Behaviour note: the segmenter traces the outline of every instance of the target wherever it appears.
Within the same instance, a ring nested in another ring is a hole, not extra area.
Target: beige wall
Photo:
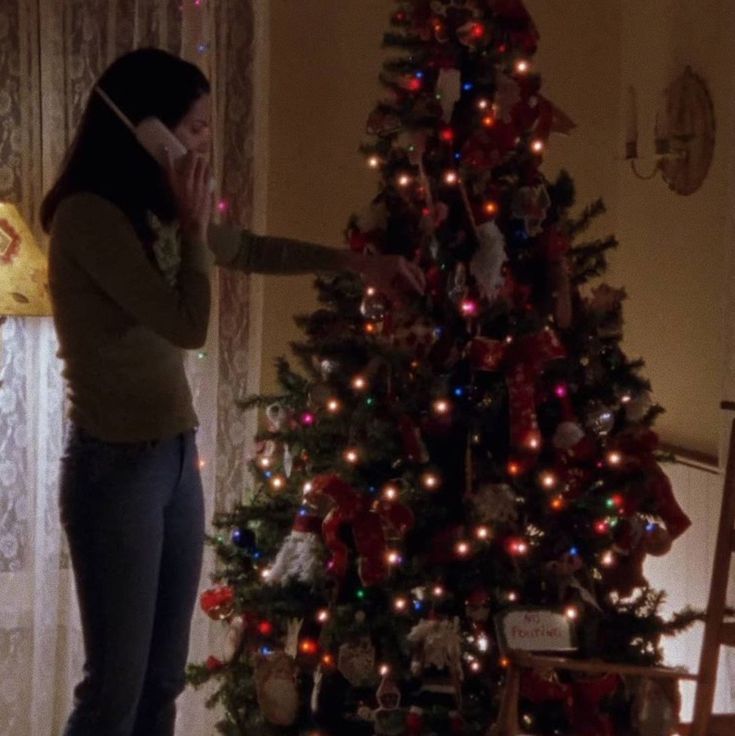
[[[542,33],[538,63],[545,80],[545,92],[577,122],[578,128],[570,138],[555,137],[545,165],[548,176],[564,166],[575,177],[580,205],[602,194],[611,212],[596,225],[595,233],[616,232],[622,247],[613,256],[609,282],[627,288],[625,351],[631,356],[644,356],[656,397],[668,410],[657,425],[665,441],[716,454],[722,368],[721,307],[725,253],[725,204],[730,130],[720,121],[715,163],[703,190],[687,199],[671,193],[662,181],[639,182],[623,163],[623,92],[630,82],[638,88],[642,155],[651,154],[654,103],[659,92],[688,62],[710,83],[717,113],[730,97],[731,15],[728,0],[547,0],[527,0]],[[376,79],[380,66],[380,42],[392,4],[391,0],[271,0],[271,84],[268,219],[268,232],[333,244],[341,243],[341,231],[350,212],[363,206],[375,192],[375,184],[357,152],[367,114],[380,91]],[[314,307],[310,277],[267,278],[265,290],[262,387],[268,391],[274,387],[272,363],[298,335],[290,316]]]
[[[565,169],[573,176],[577,190],[577,204],[582,206],[602,195],[610,213],[599,218],[591,235],[607,234],[615,229],[614,215],[618,201],[619,167],[615,160],[620,144],[618,132],[618,93],[620,82],[621,12],[618,0],[530,0],[526,3],[537,24],[541,38],[536,64],[543,78],[543,93],[569,115],[578,126],[571,136],[552,136],[545,160],[544,170],[548,178],[553,179],[561,168]]]
[[[268,232],[337,246],[343,244],[342,232],[351,213],[362,208],[376,192],[376,180],[357,150],[363,139],[366,119],[381,90],[377,80],[381,56],[380,45],[393,0],[271,0],[270,11],[271,56],[270,153],[268,200]],[[265,282],[263,314],[263,391],[275,389],[274,358],[287,352],[289,341],[301,337],[292,320],[293,314],[311,311],[316,303],[311,288],[313,277],[268,277]]]
[[[726,253],[726,198],[729,186],[732,133],[726,117],[732,92],[733,63],[732,6],[731,0],[645,0],[623,0],[623,14],[621,94],[628,84],[635,84],[639,94],[642,155],[651,155],[656,100],[665,86],[689,64],[707,81],[713,98],[718,127],[714,162],[702,189],[687,198],[672,193],[660,178],[650,182],[640,181],[622,169],[617,230],[624,247],[614,262],[613,278],[627,287],[630,297],[626,312],[626,347],[631,354],[645,357],[656,396],[667,409],[659,424],[662,436],[672,443],[713,454],[717,452],[724,355],[722,335],[722,306]]]

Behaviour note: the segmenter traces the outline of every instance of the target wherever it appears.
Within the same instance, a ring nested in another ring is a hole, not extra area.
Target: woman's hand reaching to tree
[[[346,267],[360,274],[367,285],[372,286],[390,298],[396,300],[400,300],[402,294],[409,290],[423,295],[425,287],[425,277],[421,267],[399,255],[363,255],[345,251]]]

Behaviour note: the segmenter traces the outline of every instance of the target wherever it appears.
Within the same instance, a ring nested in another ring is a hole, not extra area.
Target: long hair
[[[74,138],[65,155],[57,179],[45,196],[41,206],[40,217],[44,231],[49,232],[56,208],[65,197],[76,192],[90,192],[106,198],[126,213],[147,251],[153,238],[146,215],[149,210],[165,221],[172,221],[176,215],[172,193],[160,166],[137,141],[133,133],[93,88],[90,95]],[[208,80],[196,66],[160,49],[142,48],[125,54],[114,61],[100,77],[96,83],[135,125],[153,115],[170,128],[175,128],[196,100],[211,90]]]

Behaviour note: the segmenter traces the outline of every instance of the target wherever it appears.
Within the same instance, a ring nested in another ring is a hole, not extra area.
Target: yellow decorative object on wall
[[[0,202],[0,315],[42,316],[52,314],[48,290],[47,260],[35,239],[14,205]]]

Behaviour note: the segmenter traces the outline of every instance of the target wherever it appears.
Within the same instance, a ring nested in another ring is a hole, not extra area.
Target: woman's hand
[[[172,161],[170,151],[166,150],[167,160],[166,172],[169,184],[174,196],[182,233],[189,238],[194,238],[202,243],[207,243],[207,233],[212,211],[213,194],[210,190],[210,167],[205,157],[190,151],[175,163]]]
[[[350,266],[361,275],[366,283],[394,299],[400,299],[401,293],[408,290],[423,294],[425,287],[425,279],[424,274],[420,267],[401,256],[395,255],[367,255],[361,256],[353,255],[354,263]]]

